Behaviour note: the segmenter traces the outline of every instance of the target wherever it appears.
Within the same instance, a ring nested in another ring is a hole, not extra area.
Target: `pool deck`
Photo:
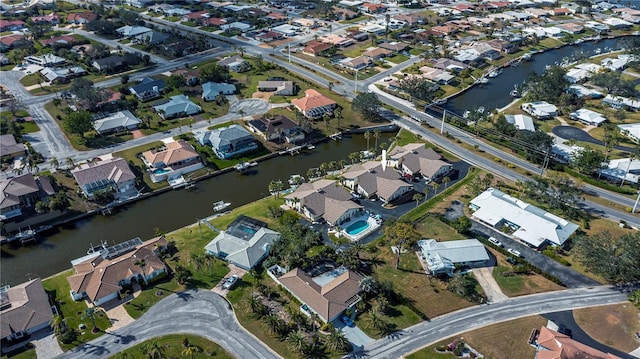
[[[317,284],[322,287],[326,285],[342,274],[347,270],[345,267],[340,267],[324,273],[311,279]]]
[[[349,222],[342,224],[347,227],[339,232],[346,237],[352,242],[358,241],[373,232],[382,225],[376,219],[367,215],[354,218]],[[356,234],[350,234],[345,230],[351,225],[360,221],[366,221],[369,227]]]

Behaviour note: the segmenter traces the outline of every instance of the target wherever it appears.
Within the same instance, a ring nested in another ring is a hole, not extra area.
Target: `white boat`
[[[490,78],[494,78],[501,74],[502,70],[503,69],[497,68],[489,72],[487,76]]]
[[[480,84],[485,84],[489,82],[488,78],[484,77],[482,77],[477,80],[477,82]]]
[[[594,52],[596,54],[600,54],[602,51],[602,49],[600,48],[596,48]]]
[[[531,60],[532,59],[532,55],[529,53],[527,53],[522,56],[522,60],[527,61]]]
[[[443,105],[447,103],[447,99],[445,98],[443,99],[438,99],[434,100],[433,104],[434,103],[436,105]]]
[[[303,176],[297,174],[291,175],[287,182],[292,186],[296,186],[301,184],[305,182],[306,180]]]
[[[308,146],[307,144],[307,149],[311,150],[315,149],[315,146],[313,144],[309,144]]]
[[[230,206],[230,202],[218,201],[214,203],[213,204],[213,210],[214,212],[218,212],[221,211]]]
[[[463,113],[462,117],[465,119],[466,119],[470,116],[470,112],[471,111],[467,110]]]
[[[478,113],[483,114],[485,112],[485,108],[482,106],[480,106],[477,110]]]
[[[515,98],[520,98],[521,96],[518,90],[515,89],[510,92],[510,96],[514,97]]]
[[[258,164],[257,162],[253,161],[251,162],[241,162],[234,166],[234,167],[236,170],[241,172],[244,171],[250,167],[257,166]]]

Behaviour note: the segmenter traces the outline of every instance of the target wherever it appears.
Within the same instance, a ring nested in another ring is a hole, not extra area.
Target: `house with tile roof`
[[[183,140],[166,143],[162,149],[155,149],[143,152],[141,157],[147,168],[149,175],[154,183],[160,182],[168,178],[197,170],[203,167],[201,160],[199,155],[192,145]]]
[[[365,2],[360,6],[360,10],[367,13],[377,14],[386,12],[388,8],[384,5],[380,3],[373,3]]]
[[[390,167],[383,169],[382,164],[378,161],[367,161],[367,162],[356,164],[350,167],[349,170],[342,174],[342,184],[366,198],[378,197],[385,204],[400,198],[407,193],[412,191],[413,187],[412,185],[402,180],[400,174],[394,169]]]
[[[304,54],[311,56],[321,56],[334,47],[332,44],[313,40],[308,42],[302,51]]]
[[[306,117],[312,119],[321,118],[326,113],[333,115],[333,110],[337,107],[337,103],[330,98],[313,89],[309,89],[305,91],[305,97],[298,99],[294,99],[290,102]]]
[[[46,15],[33,16],[29,19],[35,24],[47,24],[56,25],[59,23],[60,19],[60,15],[54,12],[51,13]]]
[[[418,246],[420,249],[420,255],[427,264],[428,270],[430,275],[445,275],[452,277],[456,266],[475,267],[488,266],[490,259],[486,249],[483,244],[476,239],[457,240],[449,241],[438,241],[434,239],[418,240]]]
[[[322,179],[309,183],[302,183],[296,190],[285,197],[285,203],[290,207],[294,209],[310,220],[314,222],[325,220],[330,226],[338,226],[350,219],[359,215],[363,212],[363,207],[353,202],[351,194],[343,187],[333,180]]]
[[[62,36],[52,37],[52,38],[40,40],[40,43],[44,46],[62,45],[66,45],[71,44],[77,40],[71,35],[64,35]]]
[[[346,68],[357,71],[361,70],[370,66],[373,64],[372,58],[364,55],[354,58],[347,57],[339,61],[339,65]],[[381,55],[388,50],[378,48],[377,50],[382,50],[379,52],[374,50],[373,52],[364,52],[370,54],[374,53],[377,55]]]
[[[532,344],[536,349],[535,359],[620,359],[618,356],[598,350],[577,341],[566,335],[545,327],[541,327],[534,338]]]
[[[20,20],[12,20],[0,19],[0,31],[13,31],[20,30],[26,27],[26,23],[24,21]]]
[[[156,98],[160,97],[166,85],[163,79],[156,79],[145,77],[139,83],[135,85],[130,87],[129,90],[139,101],[147,101]]]
[[[27,173],[19,176],[6,179],[0,181],[0,220],[5,220],[17,217],[32,212],[37,202],[55,194],[54,188],[47,177],[35,177],[32,173]]]
[[[359,274],[344,267],[340,267],[328,272],[314,277],[304,272],[301,268],[296,268],[278,277],[269,272],[273,279],[295,297],[303,304],[302,309],[309,313],[316,313],[321,320],[325,322],[330,322],[338,318],[348,309],[352,308],[361,300],[359,283],[363,277]]]
[[[134,281],[145,283],[167,272],[165,264],[159,256],[160,250],[168,245],[163,235],[144,242],[137,238],[115,246],[100,250],[86,256],[71,261],[75,274],[66,278],[72,290],[70,294],[73,300],[79,301],[86,298],[88,302],[96,306],[100,306],[109,301],[117,298],[123,287]]]
[[[227,127],[217,128],[212,130],[198,131],[194,134],[199,143],[205,146],[211,146],[215,154],[221,159],[229,159],[258,149],[258,141],[252,136],[250,132],[240,125],[234,124]]]
[[[0,316],[2,319],[0,322],[1,333],[0,338],[10,346],[13,340],[22,340],[26,336],[30,335],[38,331],[49,327],[54,315],[57,311],[44,289],[40,277],[12,287],[8,286],[0,288]]]
[[[362,53],[362,56],[373,60],[379,60],[391,55],[395,52],[392,50],[380,47],[376,47],[368,50]],[[361,67],[365,67],[369,65],[370,63],[369,61],[365,61],[365,65]]]
[[[88,23],[97,19],[97,15],[94,13],[90,11],[83,11],[85,12],[75,13],[70,13],[67,17],[67,22],[74,24],[84,24]]]
[[[27,147],[22,143],[18,143],[13,135],[14,134],[7,134],[3,135],[0,135],[0,154],[3,160],[7,159],[11,159],[19,157],[25,156],[27,152]]]
[[[130,168],[126,160],[122,158],[113,157],[108,159],[83,163],[74,168],[71,172],[85,197],[89,198],[93,198],[95,194],[105,191],[111,191],[116,199],[126,199],[134,196],[138,194],[136,187],[136,177]]]
[[[267,81],[259,81],[257,89],[262,92],[273,92],[273,96],[291,96],[295,94],[295,86],[293,81],[281,80],[269,80]]]
[[[239,55],[227,57],[218,62],[219,65],[227,67],[231,71],[239,73],[245,72],[251,70],[251,63],[246,60],[240,56]]]
[[[30,42],[24,35],[16,34],[11,35],[3,36],[0,37],[0,48],[3,52],[15,47],[30,44]]]
[[[277,115],[272,118],[263,117],[258,119],[250,120],[248,123],[250,132],[251,131],[258,134],[266,140],[269,141],[281,141],[283,140],[289,143],[299,143],[305,139],[305,133],[299,125],[290,119],[282,115]]]
[[[443,160],[441,155],[436,152],[431,148],[427,148],[424,143],[413,143],[403,146],[397,146],[387,154],[387,165],[400,171],[405,178],[423,178],[429,181],[436,181],[442,178],[448,174],[453,170],[453,164],[447,162]]]
[[[113,113],[106,117],[94,121],[93,126],[96,132],[100,135],[111,134],[109,133],[125,132],[137,129],[142,121],[135,116],[128,110],[124,110]]]
[[[202,108],[198,105],[193,102],[184,94],[181,94],[170,97],[168,102],[163,103],[155,106],[152,108],[164,119],[169,119],[173,118],[189,116],[197,114],[202,112]]]
[[[471,200],[469,207],[474,219],[499,230],[506,226],[512,230],[511,236],[535,248],[540,248],[548,244],[562,246],[579,227],[575,224],[494,188],[490,188]]]
[[[211,241],[205,247],[205,252],[225,260],[243,269],[248,270],[252,269],[262,261],[268,255],[271,244],[279,240],[281,235],[277,232],[269,229],[265,223],[243,215],[241,215],[234,220],[225,230],[221,232]]]

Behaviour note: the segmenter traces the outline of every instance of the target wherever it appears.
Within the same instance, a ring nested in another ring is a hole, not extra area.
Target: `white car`
[[[233,275],[227,279],[224,283],[222,288],[225,289],[230,289],[235,285],[238,280],[238,276],[237,275]]]
[[[489,241],[497,246],[501,247],[505,247],[504,246],[500,241],[493,237],[489,237],[488,239]]]
[[[510,248],[506,250],[508,251],[508,252],[517,257],[522,257],[521,253],[517,250]]]

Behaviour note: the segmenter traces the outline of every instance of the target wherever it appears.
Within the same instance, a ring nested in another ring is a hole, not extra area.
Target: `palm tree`
[[[344,169],[346,167],[347,163],[347,161],[345,159],[341,159],[338,163],[340,167],[340,169]]]
[[[237,112],[241,117],[242,120],[244,120],[244,116],[246,113],[243,109],[239,109]]]
[[[634,160],[640,157],[640,146],[636,146],[632,152],[630,154],[629,161],[625,172],[625,176],[622,177],[622,180],[620,186],[621,187],[624,185],[625,179],[627,175],[629,172],[631,164]]]
[[[58,168],[60,164],[57,158],[55,157],[53,157],[49,162],[50,166],[54,168],[54,169],[58,169]]]
[[[423,199],[423,195],[419,193],[417,193],[413,195],[412,199],[415,201],[416,201],[416,207],[418,206],[420,201]]]
[[[432,186],[434,190],[434,194],[437,194],[438,190],[440,186],[438,183],[433,183]]]
[[[343,333],[337,330],[333,330],[325,340],[327,346],[331,351],[344,352],[348,352],[352,346],[349,341]]]
[[[204,257],[199,254],[193,253],[195,254],[191,254],[189,261],[193,268],[193,269],[197,271],[201,270],[204,265]]]
[[[154,341],[150,343],[145,345],[143,349],[143,353],[149,357],[149,359],[159,359],[163,358],[163,352],[164,350],[161,344],[156,340],[154,340]]]
[[[390,18],[390,14],[386,13],[388,14],[385,14],[385,24],[386,22],[385,31],[385,39],[388,39],[389,27]]]
[[[446,176],[442,179],[442,183],[444,183],[445,187],[446,190],[448,184],[451,180],[450,177]]]
[[[202,351],[199,347],[195,346],[187,346],[182,352],[183,355],[186,356],[190,357],[192,359],[195,357],[195,354]]]
[[[374,293],[377,287],[377,283],[376,283],[375,279],[370,276],[365,276],[360,280],[358,284],[360,289],[363,293],[368,294]]]
[[[386,333],[389,329],[389,324],[385,320],[382,314],[375,310],[371,310],[365,324],[368,328],[377,331],[382,334]]]
[[[204,266],[209,270],[209,274],[211,277],[212,273],[212,270],[214,266],[215,261],[215,257],[212,255],[208,253],[205,253],[202,257]]]
[[[322,117],[324,121],[326,129],[330,128],[329,127],[329,122],[331,118],[331,115],[327,112],[325,112]]]
[[[339,107],[337,107],[334,111],[334,117],[336,118],[337,124],[337,129],[339,132],[340,126],[340,120],[342,117],[342,109]]]
[[[372,135],[370,131],[366,131],[364,134],[364,137],[367,141],[367,146],[366,150],[369,151],[369,141]]]
[[[373,138],[374,136],[375,142],[374,151],[377,151],[378,145],[378,141],[380,137],[381,131],[379,129],[375,129],[373,133]]]
[[[75,163],[73,159],[69,157],[67,159],[66,157],[65,163],[67,167],[68,170],[73,170],[71,169],[75,168]]]
[[[64,324],[64,320],[61,315],[57,314],[53,316],[51,321],[50,324],[53,329],[55,334],[58,335],[62,333],[63,332]]]
[[[18,176],[22,175],[22,174],[24,170],[24,166],[20,166],[22,167],[14,167],[12,171],[12,172]]]
[[[431,190],[431,187],[427,186],[425,186],[423,190],[425,200],[427,199]]]
[[[147,285],[148,285],[146,276],[145,271],[146,263],[145,259],[139,259],[134,263],[135,265],[140,267],[142,272],[141,275],[146,286]]]
[[[293,350],[295,350],[301,353],[303,352],[307,344],[305,333],[301,330],[299,328],[299,330],[291,332],[287,337],[287,341],[289,345],[289,347]]]
[[[275,314],[268,314],[264,319],[264,323],[268,331],[273,335],[282,336],[286,331],[286,326],[284,322]]]
[[[97,311],[94,306],[89,308],[85,309],[84,316],[83,314],[82,319],[90,319],[92,324],[92,332],[95,333],[98,331],[95,321],[95,316],[97,313]]]

